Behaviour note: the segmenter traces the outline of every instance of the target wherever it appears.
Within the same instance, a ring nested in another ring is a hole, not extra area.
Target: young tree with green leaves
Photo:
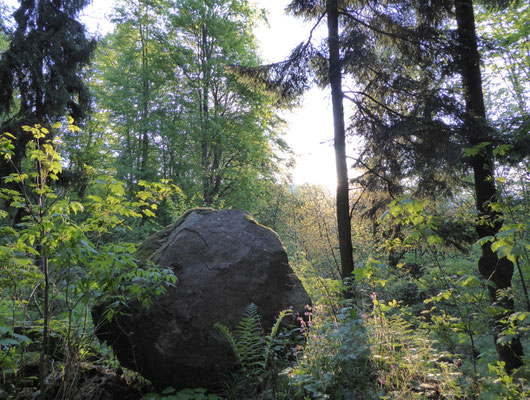
[[[107,236],[111,235],[132,219],[153,216],[159,202],[172,194],[175,189],[165,183],[152,185],[146,182],[139,182],[143,189],[132,199],[126,199],[123,184],[110,176],[98,176],[98,182],[82,202],[72,200],[65,191],[55,190],[52,183],[58,180],[62,169],[60,153],[62,145],[58,134],[62,125],[58,123],[52,126],[55,134],[41,125],[21,127],[34,138],[27,144],[26,157],[32,161],[5,178],[7,183],[13,183],[17,190],[0,188],[0,197],[16,208],[24,208],[26,212],[16,231],[6,220],[8,213],[0,210],[0,231],[2,235],[0,243],[0,294],[12,307],[12,313],[6,317],[4,310],[0,313],[0,327],[5,328],[8,321],[11,333],[22,326],[23,332],[41,329],[39,373],[40,399],[46,399],[50,377],[50,336],[61,335],[65,338],[65,365],[60,393],[62,399],[74,396],[77,366],[82,349],[78,339],[92,335],[88,330],[89,308],[95,303],[108,304],[107,316],[111,319],[114,306],[133,299],[149,306],[151,296],[159,295],[176,282],[176,278],[171,270],[136,265],[133,253],[136,247],[131,243],[109,242]],[[3,160],[12,164],[15,149],[14,136],[4,132],[0,137],[0,154]],[[70,116],[66,129],[71,132],[80,132]],[[3,346],[1,358],[3,362],[7,352]],[[23,286],[19,284],[20,277],[24,277]],[[11,300],[7,296],[10,291],[14,294]]]
[[[184,117],[187,122],[183,127],[194,153],[201,157],[193,163],[201,169],[195,170],[204,205],[212,205],[252,185],[250,181],[267,177],[265,171],[276,163],[273,148],[281,151],[284,143],[278,140],[273,124],[275,116],[269,99],[262,91],[252,92],[238,82],[228,69],[232,64],[258,65],[256,41],[253,32],[259,13],[245,0],[185,1],[169,18],[170,27],[176,34],[166,43],[173,49],[172,54],[178,76],[182,76],[189,92],[184,95],[188,108]]]
[[[133,192],[141,179],[154,179],[157,175],[157,162],[158,156],[155,143],[160,141],[160,131],[170,121],[170,116],[164,116],[159,104],[165,95],[162,89],[164,80],[168,77],[162,72],[168,68],[166,57],[154,37],[162,28],[157,19],[159,15],[156,7],[160,4],[146,1],[123,1],[119,2],[114,12],[113,21],[116,25],[115,31],[103,38],[96,53],[90,76],[91,88],[95,95],[95,107],[100,117],[108,122],[107,130],[111,130],[117,155],[116,168],[118,177],[128,182],[129,190]]]
[[[499,158],[502,163],[507,163],[514,166],[528,158],[530,151],[530,138],[528,134],[530,123],[529,111],[530,107],[530,59],[527,54],[528,50],[528,26],[527,22],[530,18],[530,4],[520,1],[512,1],[508,7],[480,7],[476,8],[477,26],[477,33],[483,43],[481,48],[482,70],[485,100],[488,120],[495,128],[495,142],[512,146],[509,151],[504,154]]]

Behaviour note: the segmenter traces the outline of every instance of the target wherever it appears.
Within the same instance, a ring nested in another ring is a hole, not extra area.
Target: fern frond
[[[261,384],[267,379],[268,374],[275,373],[268,370],[270,357],[274,350],[275,341],[282,321],[285,317],[292,314],[292,310],[287,310],[281,311],[276,321],[269,334],[266,337],[263,331],[257,306],[252,303],[243,310],[241,319],[232,332],[225,326],[219,323],[215,323],[215,327],[220,330],[230,345],[236,357],[241,369],[237,375],[239,377],[243,377],[250,387],[255,388]]]
[[[265,341],[264,357],[262,366],[264,369],[268,367],[267,366],[274,342],[279,330],[282,321],[285,317],[293,315],[292,310],[284,310],[280,312],[280,313],[275,323],[272,328],[270,333],[266,336]]]
[[[241,364],[243,368],[252,371],[258,366],[262,364],[263,354],[263,331],[257,307],[255,304],[251,303],[243,312],[241,321],[240,321],[235,330],[235,337],[239,352],[242,360]]]
[[[223,335],[228,342],[233,352],[236,357],[237,363],[242,366],[242,359],[236,340],[228,328],[224,325],[218,322],[216,323],[215,323],[214,327],[220,330]]]

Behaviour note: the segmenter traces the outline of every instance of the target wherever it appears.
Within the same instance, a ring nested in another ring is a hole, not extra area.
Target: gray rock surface
[[[277,234],[253,220],[249,214],[234,210],[195,209],[186,213],[172,226],[151,236],[139,248],[137,254],[140,259],[153,261],[161,267],[172,268],[180,280],[175,287],[156,299],[147,310],[132,303],[126,313],[117,317],[110,323],[100,322],[96,334],[112,346],[121,364],[126,367],[138,371],[158,388],[172,387],[218,387],[224,375],[235,368],[235,359],[228,344],[214,325],[217,321],[232,329],[238,322],[244,309],[251,303],[257,304],[265,332],[269,331],[280,311],[289,308],[301,314],[310,300],[301,283],[290,268],[285,250]],[[102,305],[93,310],[94,320],[98,320],[103,309]]]

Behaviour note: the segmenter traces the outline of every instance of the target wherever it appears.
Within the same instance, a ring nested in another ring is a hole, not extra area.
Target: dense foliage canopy
[[[307,22],[310,35],[285,59],[266,66],[260,59],[255,27],[267,19],[251,0],[120,0],[113,6],[111,33],[91,39],[78,19],[88,0],[19,0],[17,6],[0,5],[0,398],[70,399],[106,390],[101,382],[112,382],[114,398],[149,399],[309,399],[313,398],[350,399],[520,399],[529,397],[530,265],[530,117],[529,1],[487,0],[295,0],[285,3],[285,11]],[[244,209],[281,236],[292,266],[314,301],[295,329],[276,324],[270,332],[260,330],[259,310],[251,303],[236,326],[216,325],[240,361],[241,370],[228,372],[225,391],[212,394],[201,388],[168,389],[158,394],[140,375],[121,367],[107,346],[95,340],[90,308],[104,304],[109,319],[135,301],[148,308],[153,299],[178,285],[178,272],[139,262],[135,249],[146,236],[171,224],[189,208],[204,207]],[[316,185],[293,185],[289,171],[293,159],[284,137],[288,127],[282,118],[313,84],[330,91],[335,119],[328,138],[334,139],[338,180],[336,195]]]

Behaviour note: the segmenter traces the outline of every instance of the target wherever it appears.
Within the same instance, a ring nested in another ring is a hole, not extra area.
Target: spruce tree
[[[495,184],[495,169],[493,147],[490,141],[491,137],[488,133],[481,72],[473,5],[473,0],[455,0],[455,6],[459,48],[461,52],[460,63],[460,72],[463,84],[466,112],[466,117],[463,128],[470,145],[483,148],[472,156],[470,163],[473,170],[476,206],[479,217],[475,228],[480,238],[496,236],[499,232],[503,224],[503,215],[494,208],[500,197]],[[497,305],[499,310],[495,316],[495,341],[499,360],[505,362],[505,368],[509,373],[523,365],[523,350],[520,338],[516,336],[507,343],[500,338],[507,325],[505,321],[515,309],[513,296],[505,293],[507,289],[511,289],[514,266],[511,260],[506,257],[501,257],[493,250],[491,241],[487,241],[482,244],[482,253],[478,263],[479,271],[483,277],[491,283],[488,287],[492,304]]]
[[[500,197],[496,187],[493,149],[500,140],[487,121],[472,0],[440,0],[436,2],[392,0],[384,2],[374,1],[343,0],[336,2],[321,0],[294,0],[289,7],[295,14],[320,20],[330,5],[337,6],[340,37],[339,61],[345,78],[354,81],[353,90],[347,90],[342,94],[356,106],[349,130],[364,139],[355,166],[365,171],[354,181],[373,191],[387,191],[392,199],[405,194],[436,197],[450,194],[462,186],[462,175],[471,170],[478,217],[475,229],[480,238],[494,237],[503,226],[503,216],[494,206]],[[505,257],[500,257],[492,250],[490,241],[484,241],[478,265],[479,271],[489,285],[491,304],[501,311],[492,319],[499,360],[505,362],[506,371],[510,372],[522,365],[523,352],[519,336],[513,337],[509,343],[500,340],[507,325],[503,321],[515,311],[513,299],[506,295],[512,286],[513,263]],[[333,62],[318,51],[305,51],[313,73],[321,83],[332,83],[328,71]],[[490,6],[505,7],[515,1],[483,0]],[[258,70],[254,77],[265,79],[275,76],[269,72],[268,76]],[[462,157],[464,149],[473,156]],[[301,58],[292,57],[291,65]],[[307,43],[303,49],[312,49]]]
[[[7,131],[16,136],[15,147],[13,158],[14,165],[19,165],[24,157],[25,148],[31,137],[21,129],[22,125],[40,124],[46,126],[68,114],[78,123],[83,119],[90,107],[90,96],[83,79],[83,68],[88,65],[92,53],[95,47],[95,41],[87,38],[84,27],[76,18],[77,14],[88,4],[90,0],[20,0],[20,6],[13,15],[15,26],[8,36],[9,44],[6,50],[0,54],[0,131]],[[0,179],[12,173],[12,164],[0,159]],[[1,180],[0,185],[5,185]]]
[[[471,169],[476,203],[477,219],[475,229],[480,238],[495,237],[503,225],[503,215],[494,207],[500,198],[495,183],[494,147],[496,143],[494,130],[488,124],[482,85],[481,65],[472,0],[441,0],[435,4],[421,1],[407,2],[395,0],[382,4],[373,0],[368,9],[358,2],[348,2],[341,11],[344,18],[343,40],[344,68],[352,73],[357,85],[356,90],[346,94],[355,103],[357,111],[353,119],[353,130],[365,139],[358,165],[367,171],[358,181],[372,189],[386,188],[394,196],[404,193],[438,195],[449,193],[463,173]],[[513,264],[507,257],[500,257],[492,250],[491,241],[485,240],[482,245],[482,253],[478,262],[478,270],[488,283],[492,307],[500,311],[492,318],[498,356],[509,373],[522,365],[523,351],[519,337],[514,336],[508,344],[501,339],[506,328],[507,317],[515,311],[514,302],[508,293],[512,286]]]

